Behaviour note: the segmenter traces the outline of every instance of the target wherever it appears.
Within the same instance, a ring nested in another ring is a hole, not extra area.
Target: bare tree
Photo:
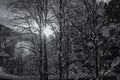
[[[32,47],[32,51],[36,54],[37,52],[37,56],[39,57],[38,67],[39,67],[40,80],[43,80],[44,77],[42,76],[44,75],[43,70],[43,62],[44,64],[43,59],[43,32],[44,26],[46,27],[47,11],[47,0],[43,1],[45,0],[35,0],[37,1],[33,0],[31,1],[23,0],[17,0],[10,4],[11,6],[11,10],[15,12],[16,14],[15,19],[13,19],[17,21],[16,23],[18,24],[15,24],[15,26],[21,28],[25,31],[26,31],[31,34],[32,38],[31,37],[31,42],[33,46]],[[44,55],[48,56],[45,54],[44,54]],[[45,50],[44,52],[46,52]],[[36,33],[38,34],[35,34]]]

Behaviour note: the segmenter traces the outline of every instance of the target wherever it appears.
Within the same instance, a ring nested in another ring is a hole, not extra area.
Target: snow
[[[17,80],[21,77],[18,77],[18,76],[5,73],[2,67],[0,67],[0,78],[7,79],[15,79]]]
[[[21,78],[15,75],[8,74],[6,73],[0,72],[0,78],[7,79],[14,79],[19,80],[17,79]]]

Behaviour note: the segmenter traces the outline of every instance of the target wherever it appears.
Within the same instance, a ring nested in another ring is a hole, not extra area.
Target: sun
[[[42,30],[42,34],[45,34],[46,37],[49,37],[50,35],[54,35],[54,31],[50,28],[52,27],[48,25],[45,26],[47,27],[42,27],[43,31]],[[34,27],[33,27],[32,31],[37,34],[39,34],[39,29],[40,31],[39,27],[36,22],[33,22]]]
[[[47,36],[45,37],[49,37],[49,36],[54,34],[53,30],[51,30],[50,26],[46,26],[48,27],[44,28],[43,33]]]

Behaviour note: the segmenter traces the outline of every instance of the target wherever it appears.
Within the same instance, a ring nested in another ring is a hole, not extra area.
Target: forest
[[[18,76],[22,78],[27,78],[23,80],[120,80],[120,0],[11,0],[11,2],[7,5],[10,12],[11,16],[12,27],[3,25],[5,24],[0,24],[0,65],[5,73]]]

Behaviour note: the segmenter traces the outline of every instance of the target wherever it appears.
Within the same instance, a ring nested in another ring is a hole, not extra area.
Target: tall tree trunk
[[[35,0],[37,1],[37,5],[36,5],[38,13],[40,14],[38,14],[39,20],[38,19],[39,32],[39,41],[40,39],[39,47],[39,51],[38,58],[39,56],[38,66],[39,72],[40,80],[43,80],[44,79],[43,75],[44,77],[43,72],[43,45],[42,41],[43,43],[42,34],[42,29],[43,25],[42,27],[43,23],[42,20],[43,22],[43,13],[42,15],[43,11],[43,0]]]
[[[47,54],[46,41],[46,36],[44,34],[44,80],[48,80],[48,59]]]
[[[96,45],[95,54],[95,62],[96,62],[95,66],[95,70],[96,76],[95,74],[96,80],[99,80],[98,71],[98,54],[97,47]]]
[[[66,72],[66,80],[70,79],[69,78],[69,39],[68,34],[70,33],[67,33],[67,51],[66,55],[67,53],[66,57],[67,55],[67,60],[66,63],[67,61]]]
[[[62,62],[61,57],[61,53],[59,53],[59,80],[62,80]]]
[[[42,70],[43,66],[43,56],[42,58],[43,53],[42,48],[43,50],[42,45],[43,47],[42,42],[42,28],[40,26],[40,33],[39,31],[40,39],[40,44],[39,57],[39,61],[38,66],[39,70],[40,80],[43,80],[43,68]]]
[[[63,74],[62,67],[62,0],[60,0],[60,17],[59,15],[60,19],[59,26],[60,24],[59,33],[60,31],[59,36],[59,79],[62,80],[62,72]]]
[[[46,35],[44,35],[44,80],[48,80],[48,61],[47,52],[47,48],[46,45],[47,47],[46,42]],[[47,26],[47,22],[46,24],[47,20],[47,15],[48,11],[47,10],[48,4],[48,0],[44,0],[44,10],[45,20],[44,24],[45,22],[45,29]]]

